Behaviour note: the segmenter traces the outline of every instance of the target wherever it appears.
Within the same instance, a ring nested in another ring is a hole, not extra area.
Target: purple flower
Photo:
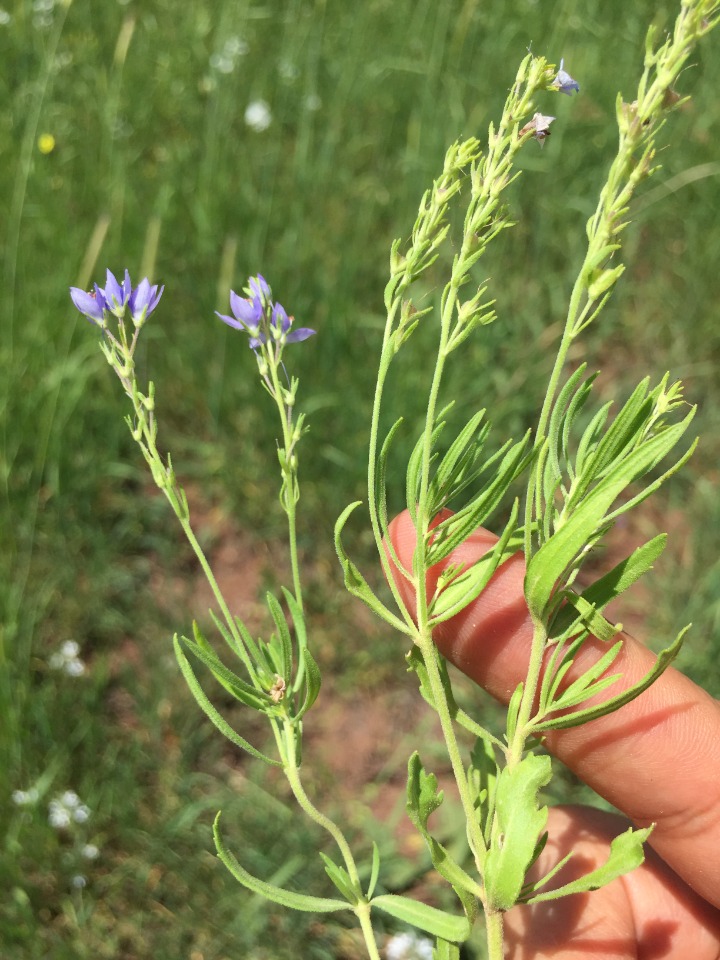
[[[126,268],[122,286],[117,280],[112,272],[108,269],[106,273],[106,286],[103,292],[104,298],[108,309],[120,319],[124,314],[125,305],[132,292],[130,277]]]
[[[134,326],[141,326],[157,305],[164,291],[164,285],[159,290],[157,285],[150,285],[148,278],[143,278],[137,288],[131,290],[127,301],[129,306]]]
[[[133,323],[139,327],[156,307],[164,290],[164,286],[159,289],[157,285],[151,286],[148,279],[144,278],[136,288],[132,288],[129,272],[126,269],[122,285],[111,271],[107,269],[106,284],[104,290],[95,283],[93,292],[87,292],[75,287],[70,287],[70,296],[77,309],[93,323],[101,327],[106,326],[110,314],[121,320],[124,316],[129,305]]]
[[[218,317],[224,322],[235,329],[244,330],[249,336],[249,347],[257,351],[261,346],[269,342],[278,344],[282,347],[287,343],[300,342],[315,334],[314,330],[307,328],[291,329],[293,317],[289,316],[281,304],[272,302],[271,289],[261,274],[249,279],[247,290],[250,298],[242,298],[232,290],[230,294],[230,304],[233,316],[223,315],[216,311]]]
[[[249,291],[253,299],[257,298],[264,302],[271,302],[271,290],[265,279],[262,275],[258,274],[257,277],[250,278],[248,284]]]
[[[106,306],[102,290],[95,283],[93,292],[87,292],[79,288],[73,287],[70,288],[70,295],[73,302],[77,309],[91,322],[97,325],[105,326],[105,322],[104,313]]]
[[[561,59],[559,69],[554,81],[553,86],[561,93],[571,96],[573,92],[580,92],[579,84],[563,69],[564,59]]]
[[[263,305],[259,296],[255,296],[251,299],[244,299],[231,290],[230,297],[230,305],[234,317],[223,315],[216,311],[217,316],[227,324],[236,329],[244,330],[249,333],[252,338],[257,336],[264,316]]]

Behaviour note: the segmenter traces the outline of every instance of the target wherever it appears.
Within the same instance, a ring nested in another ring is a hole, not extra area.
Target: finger
[[[645,862],[633,872],[590,894],[577,894],[557,900],[514,908],[506,914],[506,957],[510,960],[575,960],[586,956],[593,959],[634,960],[639,957],[652,957],[667,960],[716,960],[720,946],[720,913],[693,891],[652,852],[648,850]],[[617,815],[582,807],[559,807],[551,809],[548,824],[550,839],[530,875],[537,880],[570,851],[574,857],[553,880],[551,886],[559,887],[598,867],[605,861],[610,840],[627,829],[627,822]]]
[[[617,712],[580,727],[547,733],[545,741],[549,750],[640,827],[656,823],[650,842],[655,849],[691,886],[715,905],[720,907],[720,706],[714,699],[673,668],[668,668],[652,687]],[[533,629],[523,594],[524,561],[518,554],[501,566],[477,601],[437,629],[434,638],[443,655],[500,701],[507,703],[513,691],[526,675]],[[640,643],[625,635],[623,647],[611,670],[624,675],[618,686],[629,686],[643,677],[653,666],[656,656]],[[432,589],[442,568],[451,563],[471,563],[486,552],[498,538],[480,528],[430,573],[428,589]],[[408,513],[402,513],[389,528],[400,562],[410,569],[416,534]],[[591,637],[576,656],[577,670],[584,670],[608,650],[604,643]],[[415,599],[412,587],[398,572],[395,580],[410,610]]]

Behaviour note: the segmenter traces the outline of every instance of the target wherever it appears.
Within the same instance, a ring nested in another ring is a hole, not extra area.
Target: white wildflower
[[[90,808],[85,805],[74,791],[68,789],[62,795],[51,800],[48,809],[48,818],[51,825],[57,829],[66,829],[74,822],[79,824],[87,822],[91,814]]]
[[[245,123],[253,130],[257,132],[261,132],[267,129],[272,123],[272,115],[268,103],[263,100],[257,100],[251,102],[247,107],[244,115]]]
[[[77,677],[83,675],[86,668],[84,663],[79,656],[80,648],[77,642],[73,640],[68,640],[63,643],[59,651],[52,654],[48,663],[52,669],[62,671],[70,676]]]
[[[433,950],[432,941],[413,932],[404,932],[391,936],[386,944],[385,951],[386,960],[432,960]]]
[[[18,806],[26,806],[35,804],[39,797],[37,788],[33,787],[27,791],[21,790],[13,790],[12,797],[13,802]]]

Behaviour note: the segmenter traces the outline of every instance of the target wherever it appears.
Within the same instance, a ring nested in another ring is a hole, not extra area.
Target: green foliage
[[[485,885],[489,909],[507,910],[517,902],[525,882],[525,874],[536,858],[539,844],[543,843],[543,833],[547,820],[547,808],[538,805],[538,792],[552,778],[550,757],[529,754],[515,767],[504,766],[499,774],[495,792],[495,812],[494,831],[485,863]]]
[[[535,892],[547,883],[556,873],[558,869],[572,858],[572,853],[549,874],[536,883],[529,885],[522,898],[523,902],[534,903],[556,899],[564,896],[596,890],[634,869],[642,863],[644,858],[643,845],[651,834],[653,827],[636,830],[631,828],[611,841],[608,858],[603,865],[575,880],[549,891],[539,893]]]

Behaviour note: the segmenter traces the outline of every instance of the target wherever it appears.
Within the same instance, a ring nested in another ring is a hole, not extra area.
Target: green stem
[[[301,780],[296,758],[295,738],[296,734],[294,727],[289,721],[284,724],[285,742],[283,751],[284,757],[284,771],[298,804],[310,819],[331,835],[339,849],[349,876],[359,895],[359,900],[353,907],[359,921],[371,960],[381,960],[370,919],[370,904],[362,897],[360,880],[356,864],[349,846],[342,832],[336,823],[317,808],[308,797]]]
[[[286,721],[284,725],[285,738],[284,759],[284,770],[297,802],[310,819],[331,835],[339,849],[352,882],[361,890],[358,871],[350,848],[341,830],[334,821],[317,809],[308,796],[301,781],[299,768],[296,755],[296,736],[295,727],[290,721]]]
[[[478,872],[482,876],[487,849],[474,804],[474,797],[469,786],[461,751],[456,735],[438,665],[439,654],[429,632],[418,637],[418,644],[424,657],[436,710],[440,723],[449,759],[450,759],[464,813],[466,818],[468,835]]]
[[[181,489],[175,481],[159,485],[171,506],[199,562],[220,609],[229,631],[235,642],[235,650],[251,676],[255,678],[256,674],[254,666],[248,655],[239,633],[234,619],[221,592],[209,563],[195,535],[183,503]],[[148,412],[143,405],[137,390],[131,390],[127,392],[132,402],[138,422],[142,429],[142,446],[145,457],[151,467],[154,478],[158,475],[166,477],[168,472],[156,444],[153,414]],[[130,386],[136,385],[134,371],[130,372]],[[124,327],[120,324],[122,339],[126,342]]]
[[[507,758],[507,765],[511,768],[518,764],[522,759],[528,735],[527,727],[535,700],[541,673],[544,655],[547,643],[547,632],[543,623],[536,623],[534,629],[529,664],[513,739],[508,745]]]
[[[416,582],[416,612],[418,632],[418,644],[423,654],[435,705],[466,819],[469,840],[478,870],[481,876],[487,850],[483,834],[476,813],[473,796],[470,789],[438,663],[439,655],[434,644],[430,627],[426,577],[426,544],[431,520],[426,509],[432,451],[432,437],[440,388],[447,354],[446,350],[458,289],[457,279],[454,275],[449,282],[443,311],[437,361],[430,389],[426,416],[418,510],[418,523],[415,560],[413,564]],[[464,246],[457,263],[462,263]]]
[[[189,520],[182,515],[176,508],[174,498],[166,494],[179,520],[186,537],[192,548],[200,564],[232,636],[236,643],[236,651],[242,660],[250,675],[255,678],[255,668],[246,651],[238,632],[233,618],[216,580],[211,567],[194,533]]]
[[[273,395],[279,411],[282,428],[285,460],[285,465],[282,469],[285,492],[283,505],[288,519],[288,538],[294,595],[299,607],[303,610],[303,600],[297,539],[296,502],[297,470],[292,467],[291,460],[293,453],[293,432],[292,409],[287,407],[283,399],[283,389],[279,381],[277,363],[270,362],[269,366],[273,387]]]
[[[372,408],[369,444],[367,484],[368,494],[368,511],[376,545],[387,583],[395,601],[398,610],[411,628],[415,631],[415,626],[408,612],[395,580],[393,564],[383,542],[384,532],[381,525],[376,497],[376,478],[379,438],[379,422],[385,384],[393,354],[391,341],[392,331],[400,301],[399,297],[393,301],[392,309],[388,311]]]
[[[380,960],[380,956],[375,936],[370,917],[370,904],[366,902],[361,902],[355,907],[355,912],[358,917],[367,948],[370,960]]]
[[[504,915],[502,911],[493,911],[491,912],[486,912],[486,929],[488,953],[488,960],[503,960],[504,954]]]

